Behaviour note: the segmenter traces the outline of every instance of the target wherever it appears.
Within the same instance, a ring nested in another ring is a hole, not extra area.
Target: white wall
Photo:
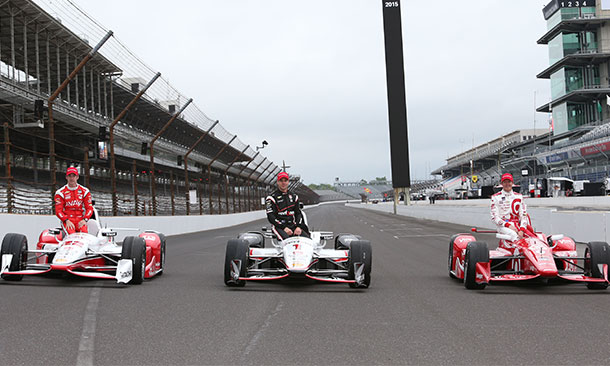
[[[102,226],[122,228],[136,228],[140,231],[153,229],[168,235],[175,235],[208,230],[232,226],[261,219],[266,217],[265,211],[259,211],[222,215],[184,216],[137,216],[105,217],[101,218]],[[20,233],[26,235],[30,249],[34,248],[42,231],[48,228],[59,227],[59,220],[55,216],[47,215],[0,214],[0,235],[2,239],[6,233]],[[117,240],[121,241],[125,236],[138,235],[140,232],[130,231],[120,231]]]
[[[577,242],[602,241],[610,242],[610,212],[606,211],[559,210],[555,208],[539,207],[528,207],[528,212],[531,217],[534,229],[543,232],[548,235],[553,234],[563,234],[571,237]],[[397,205],[397,213],[406,216],[464,225],[468,227],[475,227],[489,229],[494,229],[489,209],[485,201],[478,205],[460,205],[452,200],[452,204],[440,205],[413,205],[409,206]],[[379,204],[348,204],[348,206],[393,213],[393,203],[381,203]]]

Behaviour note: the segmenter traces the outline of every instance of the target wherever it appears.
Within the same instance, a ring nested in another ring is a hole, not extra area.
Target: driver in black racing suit
[[[282,240],[292,236],[300,236],[311,237],[299,206],[298,195],[288,191],[289,179],[289,175],[285,172],[280,172],[277,177],[277,181],[278,189],[266,198],[266,209],[267,217],[272,226],[272,230],[278,240]]]

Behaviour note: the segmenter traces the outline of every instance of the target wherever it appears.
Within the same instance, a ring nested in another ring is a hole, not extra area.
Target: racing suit
[[[56,191],[54,199],[56,216],[60,219],[64,227],[67,220],[71,221],[74,225],[74,230],[65,230],[70,234],[77,232],[89,232],[86,224],[79,228],[78,227],[78,223],[82,220],[88,221],[93,214],[92,197],[89,190],[78,184],[75,188],[71,188],[67,185]]]
[[[308,229],[304,221],[303,215],[300,209],[298,197],[296,194],[289,192],[283,193],[278,189],[266,198],[266,208],[267,218],[272,225],[272,230],[279,240],[288,238],[289,236],[283,229],[288,228],[294,231],[297,227],[301,228],[302,232],[301,236],[305,236],[309,237]]]
[[[491,204],[490,208],[492,221],[497,227],[498,233],[512,236],[511,242],[518,240],[518,236],[515,231],[511,229],[511,227],[523,232],[530,222],[526,211],[526,207],[522,195],[513,191],[507,192],[501,189],[501,191],[491,196]],[[509,242],[502,240],[499,245],[509,248],[515,247]]]

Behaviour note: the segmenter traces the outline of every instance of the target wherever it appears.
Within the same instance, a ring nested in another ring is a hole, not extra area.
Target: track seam
[[[270,325],[272,320],[282,309],[284,305],[281,300],[277,305],[275,309],[270,313],[263,324],[260,328],[254,335],[251,339],[244,351],[242,357],[242,361],[245,361],[250,352],[255,348],[259,340]]]
[[[83,324],[83,330],[81,335],[81,339],[79,344],[78,353],[76,364],[78,366],[93,366],[94,347],[94,343],[96,327],[96,315],[100,296],[101,288],[97,287],[94,287],[91,292],[89,300],[85,312]]]

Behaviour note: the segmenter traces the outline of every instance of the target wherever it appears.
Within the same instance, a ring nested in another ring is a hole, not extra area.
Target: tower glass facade
[[[595,1],[581,1],[577,7],[574,2],[555,0],[545,7],[545,17],[547,17],[547,28],[551,37],[548,41],[550,66],[561,62],[561,67],[550,74],[551,86],[551,110],[555,127],[555,133],[562,133],[573,129],[602,119],[602,106],[598,98],[584,92],[598,89],[603,87],[600,82],[600,64],[583,61],[586,56],[599,53],[599,27],[584,27],[565,26],[566,21],[575,20],[584,24],[587,19],[594,19],[596,15]],[[552,14],[548,15],[548,8]]]

